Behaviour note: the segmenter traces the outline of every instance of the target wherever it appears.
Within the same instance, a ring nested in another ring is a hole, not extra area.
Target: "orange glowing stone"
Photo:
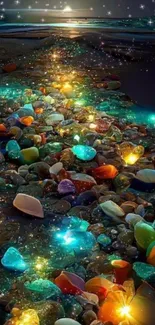
[[[29,126],[33,123],[34,119],[32,116],[24,116],[26,117],[22,117],[20,120],[20,122],[26,126]]]
[[[103,277],[99,276],[96,276],[88,281],[85,285],[85,290],[88,292],[90,292],[97,295],[100,301],[101,301],[107,297],[108,292],[112,291],[119,290],[119,286],[118,286],[112,282]]]
[[[112,179],[116,177],[118,173],[118,171],[115,166],[111,165],[105,165],[101,166],[97,168],[95,168],[92,172],[92,173],[95,178],[104,179]]]
[[[0,132],[6,132],[6,128],[4,124],[0,124]]]
[[[132,268],[130,263],[126,261],[122,260],[113,260],[111,263],[114,268],[115,279],[117,284],[122,284],[126,281],[129,276],[131,272],[131,270]]]
[[[45,96],[46,92],[46,88],[44,87],[40,87],[39,89]]]
[[[44,108],[35,108],[35,113],[38,114],[42,114],[44,110],[42,109]]]

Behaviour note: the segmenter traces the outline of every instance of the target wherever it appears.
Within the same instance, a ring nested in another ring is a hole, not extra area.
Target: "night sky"
[[[81,10],[81,17],[82,15],[82,10],[87,9],[90,16],[90,11],[92,16],[115,17],[133,17],[150,16],[155,14],[155,0],[70,0],[66,1],[54,0],[0,0],[0,7],[3,12],[6,9],[19,9],[23,8],[28,10],[42,8],[47,10],[51,9],[56,10],[58,9],[63,10],[66,6],[70,6],[71,8],[75,10],[79,13]]]

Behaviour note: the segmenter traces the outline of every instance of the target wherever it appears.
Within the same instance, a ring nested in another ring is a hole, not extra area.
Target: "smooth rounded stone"
[[[100,234],[97,238],[97,242],[102,245],[104,249],[105,248],[111,244],[111,242],[112,242],[110,237],[104,234]]]
[[[42,206],[40,202],[40,201],[33,197],[22,193],[18,193],[15,198],[13,202],[14,207],[15,207],[21,211],[27,214],[41,218],[44,218],[44,214]]]
[[[78,196],[77,201],[77,205],[81,206],[79,205],[85,206],[89,205],[98,199],[97,198],[97,197],[93,191],[86,191],[82,193]]]
[[[18,170],[18,174],[23,177],[24,177],[28,174],[28,170],[29,166],[27,165],[23,165],[19,167]]]
[[[110,165],[104,165],[94,169],[93,171],[93,175],[95,178],[104,179],[114,179],[118,173],[118,170],[114,167],[116,166]]]
[[[134,235],[137,243],[139,247],[146,250],[150,244],[154,241],[155,241],[155,229],[150,225],[141,221],[140,221],[135,225],[134,230]]]
[[[41,325],[54,325],[57,320],[63,318],[61,317],[65,317],[65,313],[63,308],[61,304],[60,303],[49,300],[45,301],[43,301],[35,303],[31,303],[30,307],[32,308],[33,307],[37,312],[40,322]]]
[[[139,171],[138,171],[136,175],[136,178],[146,183],[155,183],[155,170],[149,169],[143,169]]]
[[[58,186],[58,190],[59,194],[65,195],[66,194],[74,194],[76,191],[76,189],[73,183],[69,179],[65,179],[61,181]]]
[[[125,229],[125,231],[123,231],[119,234],[117,239],[122,243],[126,245],[132,245],[132,244],[134,240],[134,232],[130,230]]]
[[[40,158],[44,158],[50,154],[55,154],[62,151],[62,144],[58,142],[53,142],[55,143],[47,143],[39,148],[39,154]]]
[[[32,184],[27,185],[23,185],[18,188],[17,193],[21,193],[29,195],[33,197],[39,197],[39,198],[43,197],[43,186],[37,182]],[[28,179],[27,176],[32,175],[30,174],[27,175],[25,179],[27,181]],[[35,175],[34,175],[35,177],[37,176]],[[33,178],[31,179],[32,181],[33,179]],[[30,182],[30,178],[29,180]]]
[[[140,205],[139,204],[135,210],[135,213],[143,217],[144,217],[146,213],[145,210],[144,206],[145,205],[141,204]],[[147,204],[150,206],[152,205]]]
[[[56,192],[57,190],[57,184],[54,180],[50,179],[45,179],[42,184],[43,186],[43,194],[45,195],[49,193],[50,196],[51,192]]]
[[[115,203],[113,201],[109,200],[109,201],[102,203],[100,205],[101,208],[105,214],[111,217],[123,217],[125,214],[123,210]]]
[[[36,182],[38,181],[38,176],[36,174],[32,174],[28,173],[25,177],[25,180],[27,183]],[[38,185],[38,190],[39,188],[40,187],[41,189],[41,186],[39,186]],[[29,184],[28,186],[27,184],[27,190],[28,188]],[[34,188],[31,190],[30,191],[34,190]],[[24,192],[27,193],[25,192],[26,190],[25,188]],[[33,195],[36,196],[38,195]],[[28,192],[27,194],[29,194]],[[40,191],[39,192],[40,194]]]
[[[89,161],[93,159],[96,155],[96,150],[90,146],[84,145],[77,145],[72,148],[72,151],[77,158],[84,161]]]
[[[25,137],[23,137],[18,141],[21,148],[21,150],[30,148],[34,146],[34,142],[33,139],[32,139],[28,137],[23,138]]]
[[[80,193],[91,189],[96,183],[95,179],[92,177],[86,174],[80,173],[76,173],[71,175],[71,179],[75,186],[78,193],[80,194]]]
[[[20,159],[23,164],[31,164],[35,162],[39,159],[39,152],[37,148],[35,147],[29,147],[31,148],[23,149],[20,151]]]
[[[6,146],[6,152],[8,153],[8,157],[11,159],[19,159],[20,157],[20,147],[16,140],[12,140],[8,141],[8,142]]]
[[[125,213],[125,214],[134,212],[134,211],[137,207],[138,206],[137,203],[130,201],[132,202],[129,201],[125,201],[127,202],[122,203],[120,207],[122,208]]]
[[[58,320],[53,324],[56,325],[82,325],[80,323],[70,318],[62,318]]]
[[[56,163],[49,168],[50,175],[51,174],[57,175],[61,170],[62,168],[63,170],[63,166],[62,162],[58,162]]]
[[[125,220],[128,224],[134,227],[135,226],[137,222],[141,221],[145,221],[144,220],[140,215],[132,213],[130,213],[126,215]]]
[[[68,212],[71,208],[71,204],[67,201],[63,200],[60,200],[58,201],[54,204],[51,206],[51,212],[56,213],[62,213],[64,214]]]
[[[50,174],[49,171],[50,167],[47,163],[43,162],[37,162],[32,164],[31,164],[28,169],[29,173],[33,173],[38,175],[39,177],[43,179],[48,178],[49,178]]]
[[[128,246],[126,249],[127,256],[131,257],[132,258],[137,258],[138,256],[138,249],[136,247],[132,246]]]
[[[45,120],[47,125],[52,125],[57,124],[64,120],[64,115],[62,114],[54,113],[50,115],[45,119],[47,120]]]
[[[85,325],[89,325],[95,320],[97,320],[97,316],[94,311],[90,310],[87,311],[86,310],[82,317],[83,321]]]
[[[89,225],[88,230],[89,231],[93,233],[95,237],[99,236],[99,235],[104,233],[105,229],[102,223],[97,223],[95,224]]]
[[[13,184],[18,186],[22,185],[26,183],[23,177],[18,174],[15,170],[8,170],[8,172],[7,170],[5,174],[8,178],[9,176],[9,178]]]
[[[2,259],[1,260],[2,265],[6,268],[13,271],[17,271],[24,272],[28,267],[24,260],[23,256],[20,253],[16,248],[12,247],[10,247],[5,253]]]
[[[24,284],[25,288],[35,294],[35,296],[41,300],[45,299],[45,300],[50,298],[54,300],[61,296],[61,291],[55,284],[48,280],[42,279],[41,278],[36,280],[35,280],[31,282],[27,282]]]
[[[100,196],[99,199],[99,203],[101,203],[111,200],[116,203],[119,203],[120,201],[120,196],[116,194],[107,194],[103,196]]]

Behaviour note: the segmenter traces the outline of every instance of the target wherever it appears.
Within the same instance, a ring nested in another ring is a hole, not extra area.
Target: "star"
[[[145,5],[144,4],[140,4],[140,9],[144,10],[145,9]]]

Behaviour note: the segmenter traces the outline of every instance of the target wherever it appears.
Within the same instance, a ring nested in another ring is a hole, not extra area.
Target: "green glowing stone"
[[[34,293],[34,297],[36,297],[40,300],[44,299],[48,299],[50,298],[54,300],[58,298],[61,294],[61,290],[52,282],[48,280],[41,279],[37,279],[32,282],[29,282],[25,283],[26,290],[27,289],[31,291]]]
[[[134,231],[135,238],[137,242],[137,243],[141,248],[146,250],[150,244],[154,241],[155,241],[155,232],[154,228],[150,225],[141,221],[135,224]]]

